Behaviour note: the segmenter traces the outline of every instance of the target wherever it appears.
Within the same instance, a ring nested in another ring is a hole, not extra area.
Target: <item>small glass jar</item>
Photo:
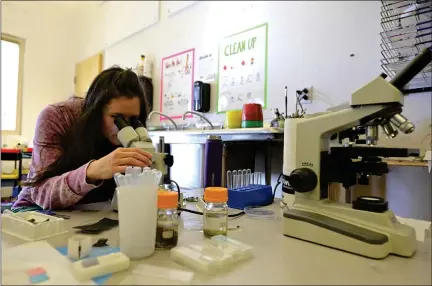
[[[209,187],[205,189],[204,196],[204,200],[206,204],[204,208],[203,217],[203,233],[205,237],[210,238],[217,235],[227,235],[228,227],[228,207],[227,203],[228,199],[228,191],[226,188],[218,187]]]
[[[159,190],[158,193],[158,209],[157,222],[156,239],[156,243],[155,248],[158,250],[168,250],[176,246],[178,242],[178,217],[177,213],[178,199],[178,192]]]

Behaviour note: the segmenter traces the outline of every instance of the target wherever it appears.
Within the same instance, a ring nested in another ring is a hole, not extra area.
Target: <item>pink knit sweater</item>
[[[84,101],[82,99],[72,98],[62,102],[47,106],[39,115],[36,125],[32,158],[28,177],[32,178],[36,172],[45,168],[57,159],[61,154],[60,139],[78,118]],[[29,206],[37,205],[45,209],[60,209],[70,207],[79,201],[90,191],[99,186],[86,183],[86,172],[89,162],[80,167],[58,176],[47,179],[41,184],[35,187],[24,187],[13,206],[12,209]]]

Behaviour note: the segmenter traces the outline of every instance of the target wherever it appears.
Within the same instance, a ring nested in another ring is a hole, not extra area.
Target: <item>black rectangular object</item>
[[[193,104],[194,110],[194,111],[201,112],[208,112],[210,109],[210,84],[206,83],[204,83],[201,81],[196,81],[194,84]]]
[[[331,147],[329,153],[333,156],[340,156],[352,158],[361,157],[402,157],[419,156],[419,149],[399,148],[394,148],[372,147]]]
[[[119,223],[118,220],[107,218],[106,217],[93,224],[86,225],[76,226],[72,228],[79,229],[82,233],[93,234],[97,234],[110,229],[118,226]]]

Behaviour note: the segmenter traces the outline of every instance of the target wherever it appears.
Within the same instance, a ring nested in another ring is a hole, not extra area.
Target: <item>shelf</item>
[[[426,161],[414,161],[404,160],[384,159],[383,161],[387,163],[390,166],[403,166],[420,167],[428,167],[428,162]]]
[[[4,180],[18,180],[19,176],[19,173],[17,169],[13,170],[12,172],[8,173],[1,173],[1,179]]]
[[[18,175],[10,174],[3,175],[2,173],[1,178],[1,180],[18,180]]]
[[[381,61],[383,70],[390,78],[394,78],[411,60],[424,49],[432,47],[432,6],[430,0],[407,0],[405,1],[382,1],[381,14],[381,25],[383,29],[381,33],[381,53],[383,57]],[[412,80],[404,87],[404,94],[417,93],[431,90],[432,85],[431,76],[432,65],[428,65]]]

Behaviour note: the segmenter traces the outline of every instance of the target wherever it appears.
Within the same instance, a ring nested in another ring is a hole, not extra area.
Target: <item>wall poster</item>
[[[191,49],[166,57],[162,59],[161,76],[160,112],[166,114],[172,118],[181,118],[184,112],[191,110],[192,102],[194,79],[194,67],[195,49]],[[160,120],[166,120],[166,118],[160,115]],[[192,117],[190,115],[186,117]]]
[[[216,77],[216,73],[218,68],[217,64],[216,55],[213,53],[205,53],[207,54],[203,54],[198,57],[198,63],[197,80],[201,81],[206,82],[206,83],[215,81]]]
[[[268,37],[268,24],[266,23],[233,35],[222,40],[219,46],[219,56],[217,92],[218,96],[218,101],[217,112],[222,113],[228,110],[242,109],[244,103],[260,103],[265,109],[267,98],[267,67]]]

